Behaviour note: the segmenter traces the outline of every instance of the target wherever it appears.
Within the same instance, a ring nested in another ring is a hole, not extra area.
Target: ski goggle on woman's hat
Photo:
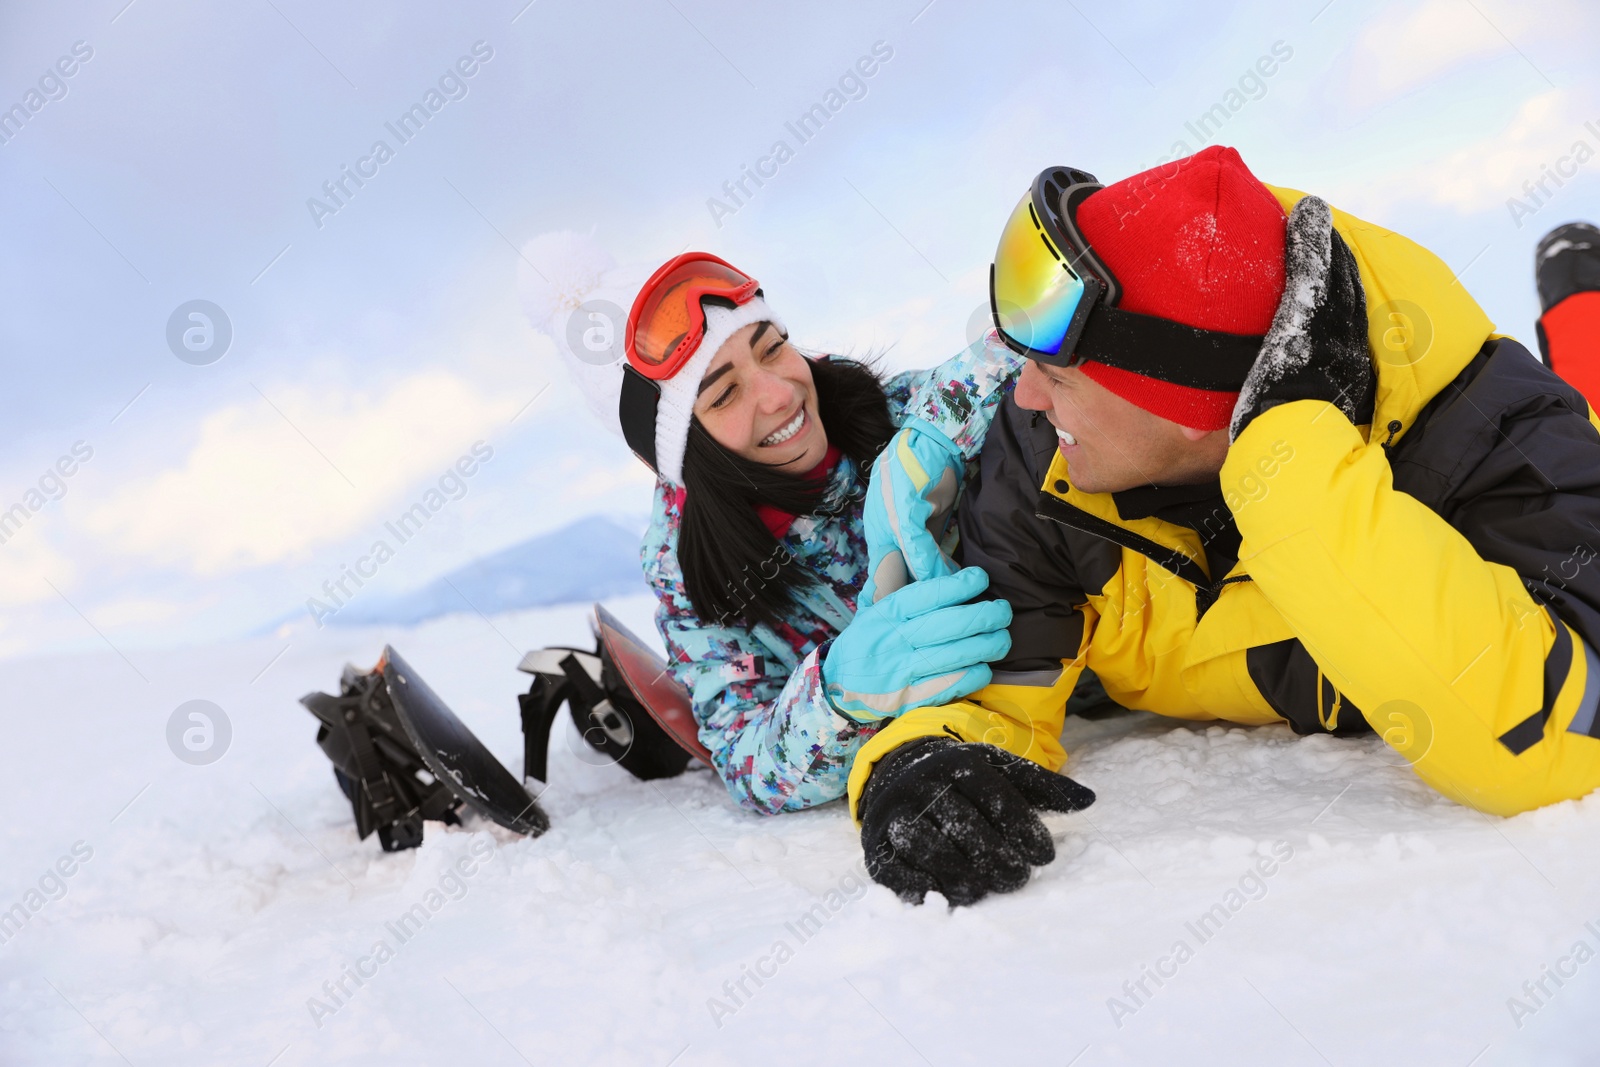
[[[783,332],[782,325],[766,305],[756,279],[708,252],[688,252],[669,260],[651,275],[632,302],[625,333],[626,354],[618,412],[624,438],[634,453],[669,483],[681,484],[683,455],[701,379],[716,352],[739,328],[766,320]]]
[[[625,334],[626,353],[631,365],[646,378],[658,381],[673,377],[699,347],[704,337],[706,322],[703,300],[720,301],[731,307],[744,304],[760,290],[757,280],[710,253],[689,252],[669,260],[646,281],[630,311]]]
[[[1002,231],[990,274],[990,302],[995,326],[1002,341],[1015,352],[1041,363],[1067,368],[1089,360],[1163,381],[1205,390],[1237,390],[1254,361],[1263,338],[1195,328],[1169,319],[1118,308],[1123,289],[1075,222],[1079,205],[1103,187],[1091,173],[1059,165],[1042,171],[1012,213]]]

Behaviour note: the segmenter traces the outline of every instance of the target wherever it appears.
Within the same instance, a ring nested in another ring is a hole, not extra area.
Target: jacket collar
[[[1114,542],[1148,556],[1180,575],[1202,584],[1208,580],[1208,566],[1201,539],[1195,530],[1157,517],[1141,505],[1161,490],[1146,491],[1134,490],[1131,498],[1123,494],[1085,492],[1070,484],[1067,461],[1057,452],[1052,458],[1036,509],[1038,515]],[[1118,499],[1129,507],[1129,515],[1123,516]]]
[[[1333,223],[1356,258],[1365,295],[1370,340],[1377,380],[1372,442],[1391,445],[1412,428],[1422,408],[1465,368],[1494,334],[1494,324],[1447,265],[1434,254],[1400,234],[1333,208]],[[1268,186],[1287,213],[1305,195],[1297,190]]]

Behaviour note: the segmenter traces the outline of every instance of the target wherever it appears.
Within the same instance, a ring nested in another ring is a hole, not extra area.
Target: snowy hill
[[[329,618],[330,624],[342,626],[384,624],[413,625],[451,613],[480,611],[489,614],[571,603],[589,603],[612,596],[633,594],[645,589],[639,561],[640,534],[606,518],[592,516],[502,550],[441,577],[412,592],[389,598],[358,599]]]
[[[3,910],[20,904],[27,919],[0,939],[0,1064],[229,1065],[636,1064],[650,1067],[759,1064],[1398,1064],[1448,1067],[1593,1063],[1600,968],[1600,796],[1501,821],[1473,813],[1434,794],[1381,742],[1182,722],[1140,714],[1068,725],[1069,772],[1099,793],[1090,810],[1049,818],[1059,857],[1020,891],[961,910],[907,906],[862,879],[859,839],[842,804],[767,819],[739,810],[707,771],[647,784],[596,760],[564,718],[552,745],[548,834],[528,840],[480,823],[454,830],[430,823],[422,849],[392,856],[359,839],[298,696],[334,685],[342,662],[370,663],[389,640],[514,772],[520,769],[519,650],[587,634],[586,608],[574,605],[482,619],[460,613],[413,628],[338,629],[130,656],[145,682],[114,652],[0,663],[12,772],[0,779]],[[231,746],[217,763],[191,767],[168,750],[167,722],[180,703],[214,700],[232,721]],[[653,597],[612,602],[628,626],[649,636]],[[402,941],[390,927],[421,904],[430,917]]]

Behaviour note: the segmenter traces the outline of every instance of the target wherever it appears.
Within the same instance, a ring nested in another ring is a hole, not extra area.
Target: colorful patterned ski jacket
[[[682,512],[681,491],[658,480],[650,525],[640,550],[644,573],[659,599],[657,622],[674,676],[689,690],[702,741],[735,801],[763,815],[809,807],[844,796],[854,755],[882,724],[861,725],[837,713],[824,694],[822,667],[831,640],[852,620],[868,564],[861,510],[869,476],[845,456],[833,471],[818,514],[798,517],[779,545],[819,579],[785,614],[780,626],[723,624],[699,618],[688,599],[677,554]],[[897,374],[886,383],[893,423],[926,422],[960,446],[969,461],[977,456],[1003,392],[1022,363],[991,334],[935,368]]]

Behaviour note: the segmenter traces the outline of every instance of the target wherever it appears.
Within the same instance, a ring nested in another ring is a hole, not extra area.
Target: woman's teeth
[[[771,446],[783,443],[791,438],[800,431],[805,421],[805,411],[803,406],[792,421],[769,435],[759,443],[763,446]]]
[[[1056,427],[1056,432],[1059,439],[1066,445],[1077,445],[1077,440],[1073,435],[1066,431]]]

